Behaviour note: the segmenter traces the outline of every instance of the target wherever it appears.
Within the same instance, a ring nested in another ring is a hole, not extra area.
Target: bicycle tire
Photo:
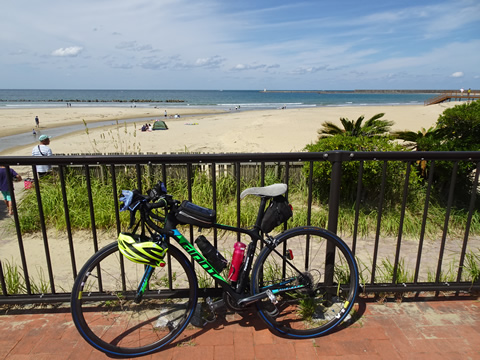
[[[358,277],[358,267],[354,257],[347,245],[337,236],[327,230],[314,227],[303,227],[292,229],[280,234],[274,238],[273,246],[266,246],[260,253],[254,265],[252,276],[252,295],[258,294],[270,288],[279,303],[275,304],[268,298],[257,302],[256,307],[261,318],[269,328],[280,335],[293,338],[309,338],[319,336],[330,332],[346,318],[353,307],[357,294],[359,282]],[[294,254],[292,259],[290,251]],[[285,291],[289,286],[291,290]]]
[[[74,323],[82,337],[95,348],[109,355],[120,357],[134,357],[148,354],[156,351],[173,341],[185,328],[193,315],[197,302],[197,279],[191,264],[183,253],[171,245],[165,258],[167,266],[155,268],[142,299],[138,304],[133,300],[146,266],[126,260],[118,250],[117,241],[100,250],[90,258],[80,271],[74,283],[71,296],[71,312]]]

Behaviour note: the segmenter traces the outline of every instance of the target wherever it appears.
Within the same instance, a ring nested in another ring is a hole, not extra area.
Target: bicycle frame
[[[285,286],[296,280],[285,281],[281,284],[276,284],[281,288],[273,288],[276,286],[269,286],[265,292],[252,296],[244,293],[251,270],[256,249],[259,241],[270,247],[270,241],[265,240],[260,231],[260,225],[263,218],[265,206],[268,198],[262,196],[255,225],[252,229],[248,229],[221,224],[217,223],[213,224],[212,228],[248,235],[251,240],[247,246],[245,257],[239,273],[239,280],[235,283],[230,284],[220,273],[218,273],[208,261],[182,233],[176,228],[177,224],[171,211],[167,216],[165,227],[166,228],[162,229],[152,222],[148,215],[142,213],[142,220],[154,230],[163,235],[164,239],[168,241],[169,238],[173,238],[192,258],[198,264],[214,279],[217,284],[237,302],[242,305],[246,305],[270,296],[273,302],[272,295],[281,292],[304,288],[304,285]],[[152,273],[150,266],[146,266],[145,273],[135,298],[140,300],[147,286],[149,278]],[[302,276],[301,272],[297,270],[300,276]]]

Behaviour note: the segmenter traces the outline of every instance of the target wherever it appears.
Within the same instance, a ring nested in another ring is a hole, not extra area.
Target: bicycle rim
[[[135,303],[134,298],[146,266],[128,261],[120,254],[116,241],[97,252],[82,268],[74,284],[71,301],[72,318],[81,335],[94,347],[107,354],[130,357],[144,355],[157,350],[169,343],[184,330],[194,312],[197,300],[197,281],[191,265],[183,254],[174,247],[170,247],[165,258],[167,266],[155,268],[141,302]]]
[[[325,230],[311,227],[293,229],[281,234],[275,238],[277,245],[274,249],[265,247],[259,256],[252,273],[253,294],[260,293],[268,289],[276,296],[277,304],[273,304],[269,298],[263,300],[256,303],[259,314],[266,324],[273,330],[285,336],[303,338],[315,337],[329,332],[343,321],[348,315],[354,304],[358,289],[358,270],[354,257],[345,243],[335,235]]]

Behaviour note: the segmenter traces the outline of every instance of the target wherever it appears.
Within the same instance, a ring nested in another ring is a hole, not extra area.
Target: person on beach
[[[40,144],[36,146],[32,149],[32,156],[51,156],[53,155],[52,151],[48,145],[50,144],[50,136],[45,135],[41,135],[39,138]],[[50,165],[37,165],[36,167],[39,177],[41,177],[51,173],[52,166]]]
[[[35,118],[36,127],[38,128],[39,126],[39,119],[37,115]]]
[[[9,189],[8,180],[8,176],[12,177],[14,181],[21,181],[22,177],[14,170],[11,167],[8,175],[6,169],[4,166],[0,166],[0,190],[2,193],[4,200],[5,203],[7,207],[9,215],[13,215],[11,196]]]

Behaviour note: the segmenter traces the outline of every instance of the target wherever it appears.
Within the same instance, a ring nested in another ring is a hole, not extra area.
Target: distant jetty
[[[103,100],[95,99],[47,99],[43,100],[37,99],[34,100],[30,99],[10,99],[8,100],[4,99],[0,99],[0,102],[51,102],[60,103],[64,102],[75,103],[164,103],[162,102],[171,103],[182,103],[186,102],[185,100],[175,99],[160,100],[148,99],[133,99],[129,100],[117,99],[101,99]]]

